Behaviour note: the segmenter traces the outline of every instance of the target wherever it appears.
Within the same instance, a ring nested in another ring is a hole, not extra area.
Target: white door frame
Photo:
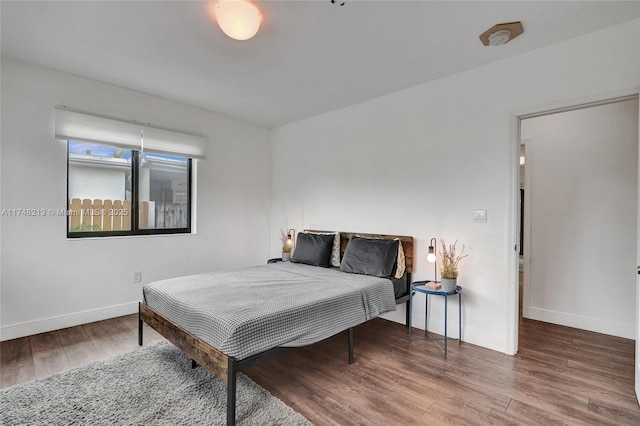
[[[639,96],[639,88],[631,88],[599,96],[549,105],[546,109],[544,106],[516,112],[512,116],[512,133],[511,156],[512,160],[511,175],[511,221],[509,232],[510,237],[507,243],[507,249],[511,254],[509,263],[507,267],[507,276],[511,277],[511,285],[507,285],[505,320],[506,328],[504,353],[514,355],[518,353],[519,313],[518,309],[519,299],[519,220],[519,161],[521,138],[520,123],[522,119],[545,115],[624,100]],[[636,392],[640,402],[640,354],[640,329],[640,285],[637,290],[638,305],[636,314],[638,318],[636,346]],[[637,248],[640,263],[640,235]]]
[[[525,157],[526,162],[524,168],[524,211],[520,214],[524,214],[523,229],[523,259],[524,263],[523,268],[523,300],[519,302],[523,305],[523,317],[529,317],[530,293],[530,288],[529,283],[531,280],[531,246],[530,223],[531,217],[530,213],[532,192],[533,192],[531,175],[532,165],[535,160],[533,153],[533,147],[531,138],[521,140],[521,145],[524,145]]]
[[[636,276],[636,340],[635,379],[636,398],[640,405],[640,284],[640,259],[640,149],[638,151],[638,220],[636,254],[638,270]],[[638,108],[638,144],[640,148],[640,109]],[[640,105],[640,98],[639,96],[638,101],[639,107]]]

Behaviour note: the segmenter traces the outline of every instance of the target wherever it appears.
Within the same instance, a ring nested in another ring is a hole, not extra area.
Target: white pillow
[[[400,279],[404,274],[406,267],[406,263],[405,256],[402,243],[403,242],[399,241],[398,248],[397,262],[397,266],[395,276],[395,278]]]

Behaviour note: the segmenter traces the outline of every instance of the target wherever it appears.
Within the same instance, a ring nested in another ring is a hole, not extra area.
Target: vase
[[[291,255],[291,253],[289,252],[282,252],[282,260],[285,261],[290,261]]]
[[[457,284],[457,278],[451,279],[446,278],[442,278],[441,281],[441,291],[446,292],[451,292],[455,291]]]

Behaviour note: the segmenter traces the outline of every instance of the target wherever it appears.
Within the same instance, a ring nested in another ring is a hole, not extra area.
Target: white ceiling
[[[640,1],[496,1],[369,1],[347,0],[343,7],[328,1],[255,1],[263,14],[263,25],[255,38],[242,42],[231,40],[222,33],[208,11],[209,1],[7,1],[0,2],[2,55],[38,64],[81,76],[196,106],[267,127],[275,127],[363,101],[620,23],[640,16]],[[508,44],[498,47],[483,47],[478,36],[494,24],[521,20],[526,32]]]

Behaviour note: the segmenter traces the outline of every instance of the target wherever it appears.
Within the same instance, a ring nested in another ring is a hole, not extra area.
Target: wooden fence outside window
[[[69,204],[69,228],[70,232],[105,231],[131,230],[131,201],[127,200],[117,200],[85,199],[73,198]]]
[[[73,198],[69,204],[69,232],[114,231],[131,230],[131,200],[117,200],[85,199]],[[162,229],[187,228],[187,208],[186,204],[141,201],[139,205],[139,229],[146,229],[155,228]]]

